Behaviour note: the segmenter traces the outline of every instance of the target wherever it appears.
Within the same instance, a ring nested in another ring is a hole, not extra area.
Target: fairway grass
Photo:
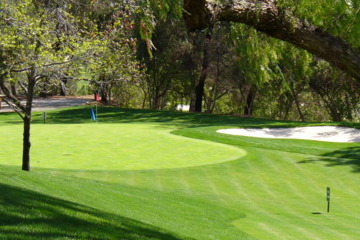
[[[267,120],[183,113],[159,112],[110,108],[100,108],[99,123],[91,123],[88,117],[89,108],[71,108],[48,112],[49,124],[41,124],[36,112],[32,129],[32,172],[20,172],[22,126],[12,114],[0,115],[1,148],[0,159],[0,191],[0,239],[224,239],[320,239],[360,239],[360,211],[358,207],[360,186],[360,143],[333,143],[299,140],[265,139],[218,134],[215,130],[233,127],[285,127],[304,126],[304,123],[271,121]],[[327,214],[326,187],[331,187],[331,208]]]

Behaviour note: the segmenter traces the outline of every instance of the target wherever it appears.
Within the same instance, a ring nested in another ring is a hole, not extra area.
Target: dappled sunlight
[[[310,157],[305,160],[300,162],[301,163],[306,163],[325,162],[328,167],[344,166],[348,166],[352,168],[354,173],[360,173],[360,146],[352,146],[354,147],[349,147],[322,154],[320,157]]]

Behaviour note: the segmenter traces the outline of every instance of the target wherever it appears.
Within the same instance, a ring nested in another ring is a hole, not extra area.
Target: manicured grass
[[[237,239],[359,239],[360,212],[358,208],[360,184],[360,143],[331,143],[299,140],[265,139],[217,134],[216,129],[235,127],[291,127],[317,124],[313,123],[281,122],[269,120],[198,114],[103,108],[99,108],[99,120],[98,124],[90,122],[90,109],[81,107],[48,112],[47,124],[41,124],[40,113],[35,113],[32,128],[32,172],[20,172],[22,124],[14,114],[0,114],[1,149],[0,156],[0,188],[1,192],[0,199],[0,239]],[[326,212],[326,186],[332,189],[330,214]],[[359,127],[356,123],[344,125]]]
[[[162,129],[149,124],[68,124],[64,125],[44,124],[34,124],[32,130],[33,143],[32,154],[33,161],[31,166],[44,168],[110,170],[116,169],[129,170],[177,168],[213,164],[237,159],[246,154],[244,150],[227,145],[181,137],[170,134],[168,129]],[[7,153],[1,161],[5,164],[17,165],[19,157],[17,149],[21,144],[21,125],[0,127],[9,133],[6,145]]]

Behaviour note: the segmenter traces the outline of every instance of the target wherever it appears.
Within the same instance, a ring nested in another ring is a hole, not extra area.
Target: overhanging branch
[[[212,20],[243,23],[253,27],[259,31],[263,32],[272,37],[288,42],[313,54],[323,59],[331,64],[347,73],[358,80],[360,80],[360,51],[351,47],[348,43],[341,39],[332,35],[320,28],[304,21],[293,15],[285,9],[278,7],[275,0],[223,0],[221,4],[217,1],[216,5],[213,0],[184,0],[184,4],[185,10],[189,13],[184,13],[184,18],[190,30],[203,29],[212,24]]]

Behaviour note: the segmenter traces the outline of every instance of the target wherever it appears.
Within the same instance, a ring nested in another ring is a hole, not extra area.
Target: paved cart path
[[[85,97],[60,97],[42,98],[38,98],[34,99],[33,103],[33,107],[32,111],[43,111],[60,108],[73,106],[82,105],[91,101],[92,101],[92,98],[87,96],[83,96]],[[0,112],[12,112],[13,110],[3,101],[1,105]],[[25,100],[21,102],[25,103]]]

